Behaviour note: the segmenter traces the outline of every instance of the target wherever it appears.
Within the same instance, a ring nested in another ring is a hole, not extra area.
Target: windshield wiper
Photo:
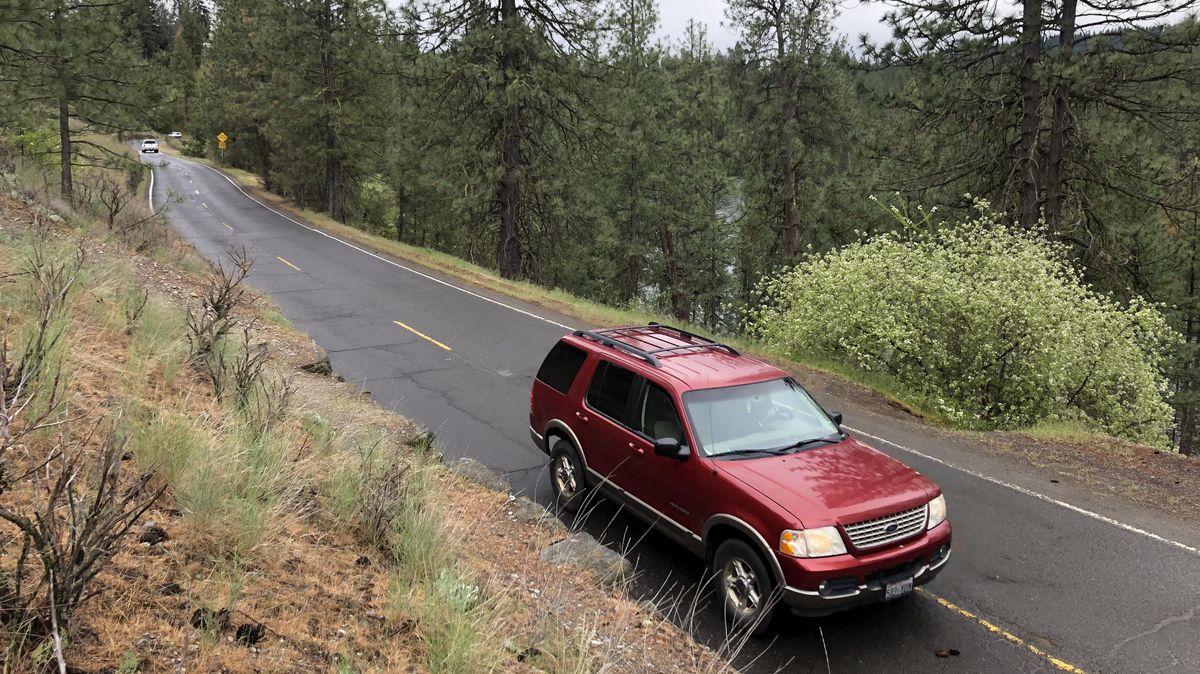
[[[845,439],[845,434],[839,431],[838,433],[825,436],[802,440],[777,450],[780,453],[790,453],[799,451],[807,447],[818,443],[829,444],[835,444],[840,442]]]
[[[713,455],[713,458],[720,458],[737,456],[758,455],[779,455],[783,451],[779,449],[740,449],[723,452]]]

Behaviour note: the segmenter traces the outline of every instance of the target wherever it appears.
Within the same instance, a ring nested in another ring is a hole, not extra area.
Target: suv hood
[[[854,438],[850,437],[837,444],[820,446],[783,456],[713,462],[721,471],[760,493],[788,511],[803,527],[815,527],[833,524],[850,524],[918,506],[933,498],[938,490],[935,484],[904,464]]]

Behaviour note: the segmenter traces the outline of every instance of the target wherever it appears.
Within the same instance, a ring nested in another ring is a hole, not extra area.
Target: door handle
[[[583,422],[588,422],[589,420],[588,416],[582,413],[577,411],[576,413],[575,411],[575,416]]]
[[[644,449],[637,446],[632,442],[628,443],[628,447],[635,452],[640,455],[644,455]]]

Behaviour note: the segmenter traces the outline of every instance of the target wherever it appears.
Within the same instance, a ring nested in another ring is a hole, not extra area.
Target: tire
[[[555,441],[551,451],[550,475],[557,508],[565,512],[574,513],[578,512],[586,498],[589,490],[583,465],[576,450],[570,441],[560,438]]]
[[[740,539],[733,538],[722,542],[714,555],[712,571],[715,577],[715,587],[720,594],[726,617],[733,629],[757,637],[764,636],[770,629],[779,595],[777,586],[759,554],[751,545]]]

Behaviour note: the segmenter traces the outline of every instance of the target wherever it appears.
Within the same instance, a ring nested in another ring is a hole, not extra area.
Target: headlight
[[[845,545],[836,527],[831,526],[805,530],[785,530],[781,535],[779,547],[781,552],[790,556],[806,558],[823,557],[846,554]]]
[[[947,513],[944,493],[931,500],[928,505],[929,518],[928,521],[928,529],[932,529],[944,521],[945,521]]]

